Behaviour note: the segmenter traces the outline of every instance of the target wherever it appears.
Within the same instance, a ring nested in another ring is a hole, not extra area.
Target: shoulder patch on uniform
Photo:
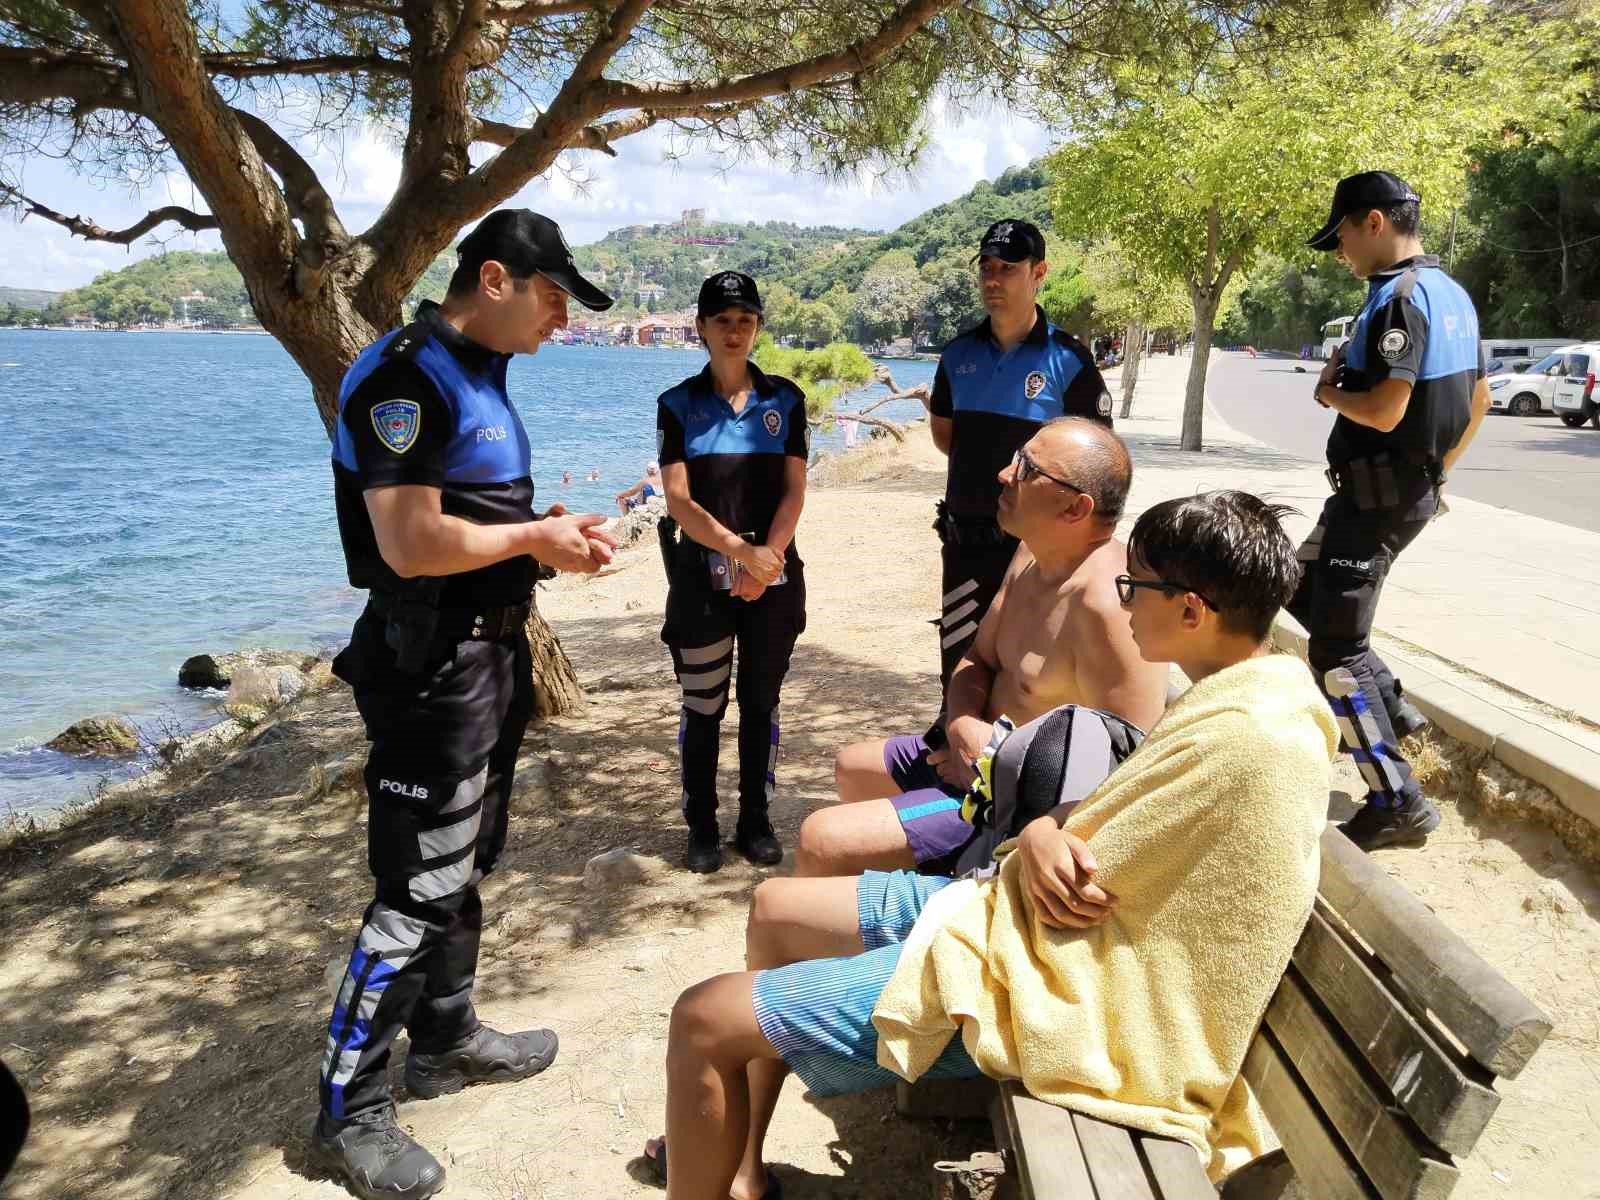
[[[769,409],[763,413],[762,420],[767,432],[772,436],[778,436],[782,427],[782,417],[776,409]]]
[[[1395,361],[1402,357],[1410,347],[1410,337],[1404,329],[1390,329],[1381,336],[1378,345],[1378,350],[1381,356],[1390,361]]]
[[[1109,391],[1102,390],[1097,400],[1096,405],[1098,414],[1103,417],[1111,418],[1113,402]]]
[[[415,442],[420,432],[421,418],[421,404],[411,400],[390,400],[375,405],[371,411],[372,424],[379,439],[387,448],[397,454],[405,454]]]
[[[1047,381],[1043,372],[1035,371],[1028,374],[1024,382],[1024,393],[1026,398],[1031,400],[1037,397],[1044,389]]]
[[[430,335],[426,325],[421,322],[414,322],[401,329],[383,350],[382,357],[409,359],[415,356]]]

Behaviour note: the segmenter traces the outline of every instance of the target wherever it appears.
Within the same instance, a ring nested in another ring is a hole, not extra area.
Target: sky
[[[618,227],[675,220],[684,208],[704,208],[709,221],[788,221],[886,230],[1044,152],[1054,140],[1047,129],[1005,109],[953,111],[937,99],[929,115],[930,143],[913,175],[883,180],[863,176],[846,183],[831,183],[758,159],[731,163],[705,147],[693,147],[685,158],[666,133],[656,128],[616,143],[617,158],[582,151],[563,156],[570,168],[532,182],[510,204],[534,208],[558,220],[572,245],[594,242]],[[43,219],[0,216],[0,286],[63,290],[89,283],[96,275],[168,249],[221,249],[215,233],[190,234],[171,225],[155,232],[165,247],[146,238],[128,248],[86,241]],[[399,154],[378,130],[348,130],[338,143],[298,143],[332,193],[346,227],[358,232],[376,218],[399,180]],[[205,206],[181,173],[163,177],[139,195],[78,177],[54,162],[42,159],[29,163],[22,181],[25,193],[56,211],[84,216],[107,228],[125,228],[156,207],[173,202],[203,211]],[[494,148],[477,148],[486,157]]]

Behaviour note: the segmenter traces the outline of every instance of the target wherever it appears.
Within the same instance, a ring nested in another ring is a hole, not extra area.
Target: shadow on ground
[[[365,799],[354,771],[366,749],[348,691],[339,685],[303,699],[206,775],[136,807],[112,809],[0,853],[0,904],[6,915],[0,969],[6,993],[5,1057],[29,1090],[36,1131],[7,1193],[20,1198],[221,1197],[280,1162],[300,1174],[329,1002],[323,968],[346,955],[371,891],[365,860]],[[511,837],[501,867],[485,886],[486,932],[480,998],[537,994],[538,957],[638,932],[667,911],[674,926],[741,913],[760,874],[740,861],[705,879],[676,870],[683,843],[676,777],[677,694],[653,612],[637,617],[564,622],[559,631],[594,699],[586,711],[530,731],[514,795]],[[784,693],[785,743],[775,824],[789,847],[806,812],[832,798],[832,754],[846,740],[907,725],[907,714],[927,711],[933,652],[902,671],[877,669],[802,640]],[[597,895],[583,883],[583,865],[595,852],[626,845],[662,865],[649,879]],[[724,827],[732,824],[735,753],[731,727],[723,739]],[[859,1130],[841,1118],[841,1137],[883,1141],[879,1113]],[[689,964],[704,973],[738,964]],[[890,1111],[883,1097],[859,1102]]]

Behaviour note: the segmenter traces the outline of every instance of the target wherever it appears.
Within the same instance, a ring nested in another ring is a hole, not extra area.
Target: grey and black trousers
[[[414,1052],[434,1053],[460,1042],[479,1027],[472,1000],[482,921],[479,883],[493,869],[505,842],[513,771],[534,700],[526,635],[516,621],[502,632],[472,627],[472,614],[446,614],[416,673],[401,670],[385,633],[386,620],[369,605],[354,627],[351,644],[334,662],[334,673],[352,685],[371,746],[364,774],[368,800],[368,863],[376,885],[335,999],[320,1076],[320,1102],[326,1114],[340,1121],[389,1102],[387,1067],[391,1043],[404,1027]]]

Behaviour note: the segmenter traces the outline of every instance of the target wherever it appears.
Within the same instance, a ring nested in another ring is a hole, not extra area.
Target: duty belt
[[[1002,530],[994,518],[974,515],[960,515],[950,512],[945,501],[940,500],[936,506],[936,519],[932,526],[943,542],[960,546],[982,547],[999,545],[1009,540],[1009,535]]]
[[[452,641],[469,640],[496,641],[509,635],[525,626],[531,607],[530,602],[507,606],[440,609],[436,636],[442,636]],[[378,615],[387,618],[398,603],[398,598],[388,593],[371,592],[368,606]]]
[[[1443,463],[1421,456],[1380,454],[1329,466],[1324,475],[1335,492],[1349,497],[1361,511],[1397,507],[1412,500],[1411,492],[1419,482],[1425,481],[1433,487],[1439,487],[1444,481]]]

